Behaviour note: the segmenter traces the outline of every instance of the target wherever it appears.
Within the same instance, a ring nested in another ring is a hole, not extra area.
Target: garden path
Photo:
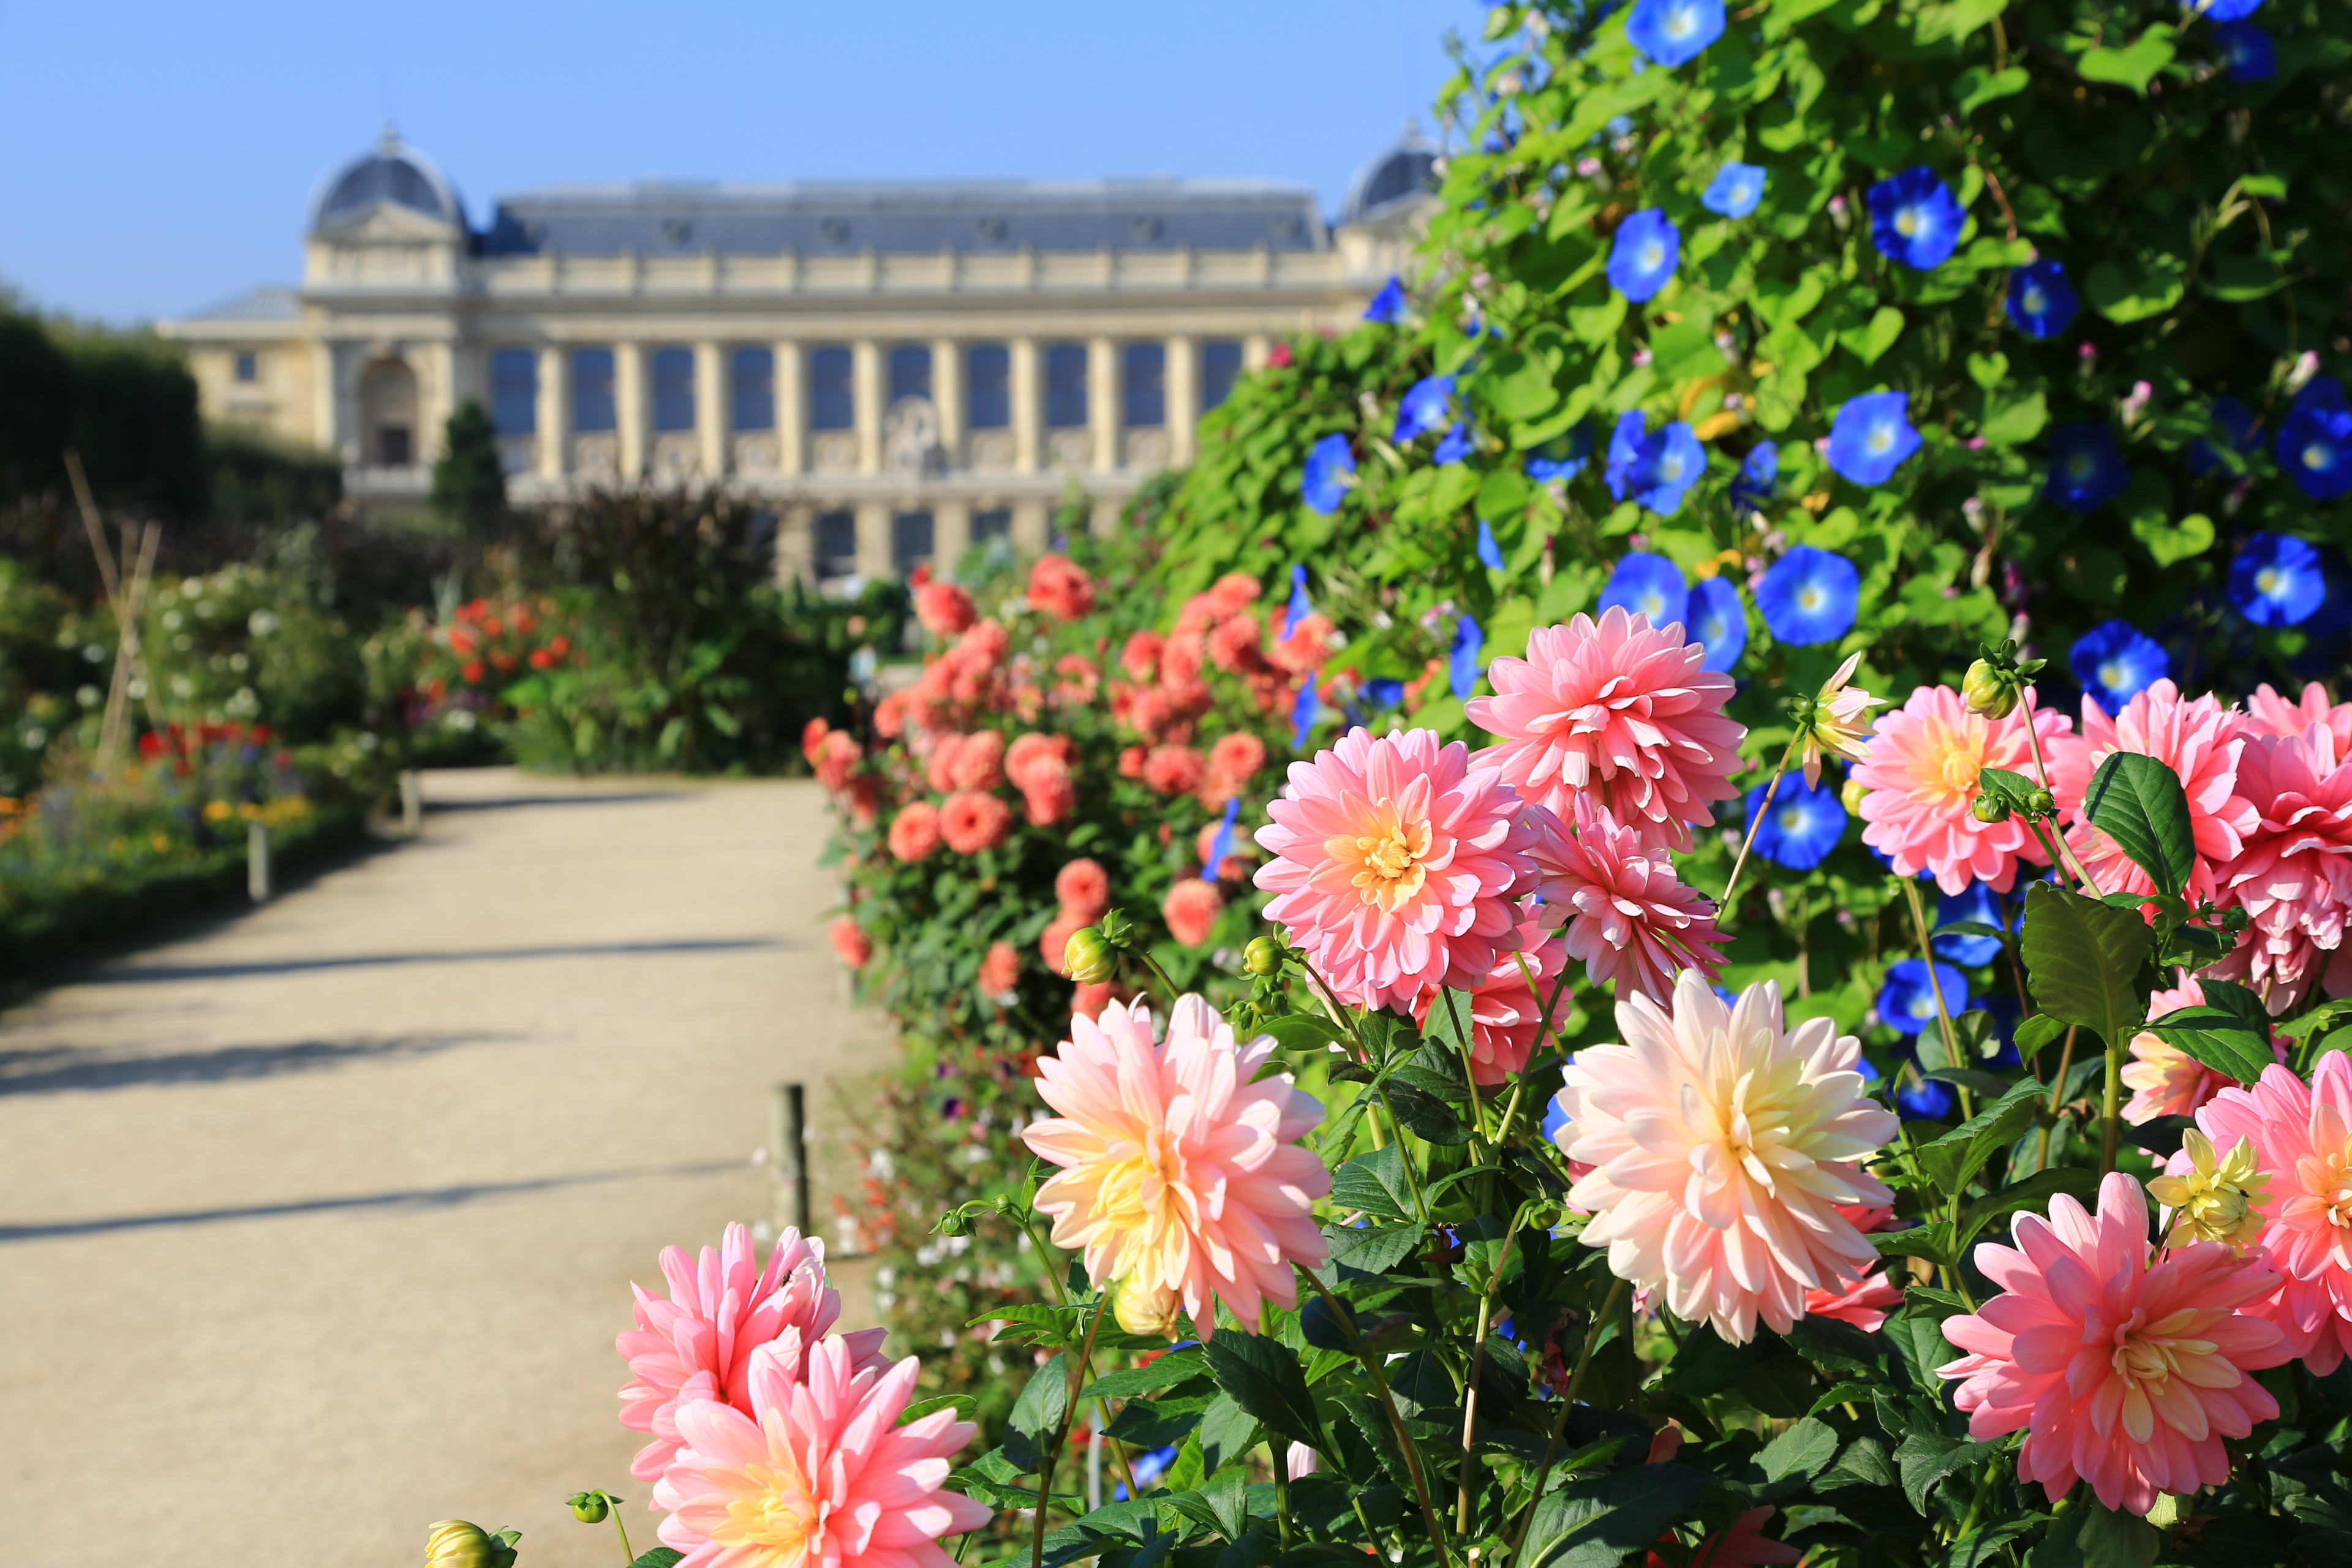
[[[845,1003],[824,929],[834,887],[817,865],[824,809],[814,784],[572,784],[495,771],[428,774],[425,837],[332,868],[271,904],[95,970],[0,1019],[0,1504],[16,1563],[93,1568],[227,1568],[262,1562],[401,1568],[419,1561],[427,1522],[450,1516],[521,1529],[526,1568],[617,1563],[613,1533],[572,1521],[561,1498],[586,1485],[618,1490],[637,1550],[655,1544],[646,1488],[625,1473],[635,1441],[616,1425],[614,1333],[629,1321],[629,1280],[658,1283],[657,1248],[715,1238],[723,1222],[769,1213],[774,1194],[752,1152],[765,1142],[771,1081],[802,1079],[821,1134],[832,1121],[825,1079],[872,1071],[885,1033]]]

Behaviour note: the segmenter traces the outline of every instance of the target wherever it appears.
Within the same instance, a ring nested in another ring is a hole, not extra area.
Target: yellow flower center
[[[1920,771],[1923,783],[1940,783],[1948,794],[1973,796],[1984,762],[1985,733],[1981,723],[1967,723],[1958,730],[1931,720],[1927,727],[1927,746]]]
[[[2143,1438],[2148,1428],[2150,1398],[2161,1399],[2185,1363],[2213,1355],[2217,1348],[2211,1341],[2189,1337],[2189,1332],[2201,1314],[2196,1308],[2183,1308],[2152,1322],[2145,1321],[2145,1309],[2137,1309],[2115,1331],[2110,1368],[2126,1383],[2124,1419],[2126,1431]],[[2133,1418],[2136,1404],[2139,1413],[2137,1424]]]
[[[2352,1144],[2330,1153],[2314,1154],[2298,1161],[2299,1174],[2305,1188],[2318,1201],[2331,1226],[2352,1227]]]
[[[2306,447],[2303,454],[2303,459],[2306,468],[2315,470],[2325,470],[2332,467],[2335,458],[2334,449],[2326,444],[2315,442]]]
[[[2025,313],[2029,315],[2040,315],[2045,313],[2046,299],[2040,288],[2029,286],[2022,293],[2021,301]]]
[[[1906,237],[1915,237],[1925,225],[1917,207],[1906,206],[1898,210],[1895,225],[1898,233]]]
[[[1809,584],[1800,590],[1796,597],[1799,607],[1807,612],[1817,612],[1823,607],[1826,596],[1822,589],[1817,584]]]
[[[2191,1127],[2184,1134],[2183,1146],[2191,1160],[2189,1171],[2159,1176],[2149,1183],[2148,1192],[2174,1213],[2173,1225],[2191,1240],[2203,1239],[2237,1247],[2251,1245],[2259,1236],[2263,1220],[2255,1205],[2267,1184],[2250,1138],[2242,1138],[2227,1155],[2219,1155],[2203,1131]],[[2182,1062],[2193,1070],[2199,1065],[2183,1054]]]
[[[1865,443],[1869,451],[1874,455],[1882,455],[1890,450],[1895,440],[1895,431],[1891,424],[1879,424],[1870,427]]]
[[[1662,265],[1664,258],[1664,247],[1659,242],[1653,240],[1643,245],[1638,254],[1638,259],[1643,271],[1654,270]]]
[[[1376,807],[1379,816],[1366,832],[1352,838],[1338,837],[1326,844],[1327,851],[1341,863],[1353,862],[1357,868],[1350,881],[1365,900],[1391,914],[1418,895],[1427,877],[1423,862],[1431,851],[1431,830],[1426,822],[1403,823],[1391,804]]]
[[[797,1477],[772,1467],[753,1464],[743,1470],[758,1489],[754,1496],[736,1498],[728,1504],[729,1521],[712,1533],[715,1542],[758,1547],[790,1563],[820,1554],[827,1506],[809,1495]]]

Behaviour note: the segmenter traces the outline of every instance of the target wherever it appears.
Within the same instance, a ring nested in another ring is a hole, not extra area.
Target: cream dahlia
[[[1566,1156],[1594,1167],[1572,1186],[1569,1201],[1594,1215],[1582,1233],[1587,1244],[1606,1247],[1612,1273],[1661,1297],[1680,1319],[1708,1321],[1726,1341],[1747,1342],[1759,1320],[1778,1332],[1804,1314],[1809,1291],[1843,1289],[1878,1267],[1878,1255],[1839,1205],[1890,1204],[1893,1194],[1862,1165],[1898,1131],[1896,1117],[1870,1099],[1859,1071],[1860,1043],[1821,1017],[1786,1028],[1777,984],[1752,984],[1728,1006],[1696,972],[1685,971],[1675,987],[1671,1014],[1638,993],[1617,1005],[1625,1043],[1580,1048],[1567,1069],[1558,1103],[1568,1118],[1554,1136]]]
[[[1440,745],[1433,731],[1415,730],[1378,736],[1357,729],[1309,761],[1291,763],[1285,796],[1268,804],[1269,824],[1255,829],[1255,840],[1275,857],[1255,873],[1255,886],[1277,895],[1267,906],[1268,918],[1285,926],[1343,1002],[1369,1008],[1410,1008],[1425,989],[1469,987],[1483,980],[1518,942],[1517,900],[1533,888],[1534,870],[1528,853],[1535,835],[1514,792],[1491,771],[1472,771],[1463,744]]]
[[[2211,695],[2185,700],[2170,679],[2160,679],[2133,697],[2114,718],[2088,698],[2084,703],[2082,732],[2050,742],[2047,756],[2053,790],[2067,820],[2067,840],[2102,892],[2154,892],[2147,875],[2084,815],[2086,791],[2099,765],[2116,752],[2137,752],[2161,761],[2179,776],[2186,791],[2196,855],[2187,894],[2192,900],[2213,897],[2216,868],[2236,858],[2258,820],[2253,805],[2236,792],[2238,764],[2246,742],[2237,731],[2241,717]]]
[[[1735,686],[1728,676],[1703,669],[1706,648],[1686,640],[1679,625],[1654,629],[1646,617],[1612,606],[1596,622],[1580,613],[1566,625],[1535,629],[1529,636],[1526,658],[1497,658],[1487,670],[1495,696],[1472,698],[1465,706],[1470,720],[1501,739],[1477,754],[1477,765],[1496,771],[1527,798],[1566,818],[1574,798],[1591,793],[1614,819],[1656,847],[1688,850],[1692,826],[1711,824],[1713,803],[1730,799],[1744,727],[1722,713]]]
[[[2040,1482],[2053,1501],[2084,1479],[2107,1509],[2146,1515],[2161,1491],[2187,1495],[2231,1479],[2223,1438],[2245,1438],[2255,1423],[2278,1415],[2276,1402],[2248,1373],[2288,1360],[2285,1343],[2274,1324],[2240,1310],[2275,1290],[2279,1279],[2268,1263],[2210,1241],[2173,1247],[2151,1265],[2147,1200],[2133,1177],[2112,1172],[2103,1182],[2095,1217],[2069,1195],[2053,1198],[2048,1218],[2025,1213],[2013,1223],[2014,1247],[1984,1242],[1974,1250],[1977,1266],[2002,1292],[1975,1313],[1945,1319],[1943,1335],[1968,1354],[1937,1370],[1961,1384],[1955,1396],[1979,1442],[2026,1428],[2018,1458],[2020,1479]]]
[[[2070,730],[2067,719],[2028,700],[2006,719],[1994,720],[1969,711],[1957,690],[1923,685],[1902,707],[1877,719],[1866,762],[1853,769],[1852,780],[1866,792],[1860,805],[1864,843],[1891,858],[1896,876],[1907,878],[1930,870],[1944,891],[1958,896],[1975,879],[2001,893],[2011,890],[2021,861],[2046,866],[2048,858],[2022,821],[2013,818],[1991,825],[1978,822],[1970,812],[1981,768],[1993,765],[2037,778],[2027,726],[2030,720],[2045,750]]]
[[[1139,1333],[1171,1329],[1181,1307],[1204,1342],[1212,1337],[1218,1301],[1254,1331],[1266,1300],[1288,1309],[1297,1301],[1293,1263],[1321,1267],[1328,1248],[1311,1215],[1313,1201],[1329,1193],[1330,1174],[1318,1156],[1296,1143],[1319,1119],[1322,1108],[1286,1073],[1260,1074],[1277,1048],[1271,1036],[1238,1045],[1230,1026],[1196,994],[1178,998],[1164,1042],[1154,1043],[1151,1015],[1142,1002],[1106,1005],[1098,1019],[1073,1017],[1071,1037],[1038,1064],[1038,1092],[1056,1116],[1033,1123],[1022,1135],[1034,1153],[1063,1169],[1038,1190],[1034,1207],[1053,1218],[1052,1242],[1082,1252],[1091,1279],[1116,1290],[1120,1323]]]
[[[670,1512],[658,1531],[664,1543],[684,1553],[676,1568],[945,1568],[955,1561],[937,1544],[940,1537],[978,1528],[992,1516],[986,1505],[945,1489],[951,1456],[970,1443],[977,1429],[945,1409],[898,1425],[914,1388],[919,1363],[911,1357],[887,1368],[862,1367],[841,1338],[829,1336],[809,1350],[803,1373],[786,1367],[773,1347],[763,1347],[750,1362],[750,1398],[744,1409],[706,1399],[685,1405],[677,1418],[685,1446],[654,1487],[654,1505]]]
[[[1679,880],[1666,852],[1644,846],[1637,834],[1616,824],[1589,795],[1572,801],[1573,833],[1549,811],[1531,806],[1526,815],[1538,834],[1530,851],[1537,873],[1536,890],[1546,905],[1566,913],[1565,950],[1583,963],[1593,984],[1612,984],[1619,1001],[1637,991],[1663,1004],[1681,969],[1696,968],[1711,981],[1723,963],[1717,948],[1728,939],[1717,931],[1714,908],[1702,894]]]
[[[671,1293],[666,1300],[633,1284],[637,1327],[618,1335],[615,1347],[628,1364],[633,1381],[621,1391],[623,1426],[655,1436],[634,1458],[630,1473],[646,1481],[659,1477],[680,1443],[674,1417],[680,1405],[699,1399],[714,1399],[750,1411],[748,1374],[753,1351],[793,1335],[785,1369],[796,1373],[802,1349],[827,1332],[840,1314],[839,1294],[826,1283],[822,1244],[789,1227],[780,1236],[762,1269],[746,1226],[730,1223],[718,1250],[704,1247],[696,1260],[677,1247],[665,1247],[658,1259]],[[879,1366],[885,1330],[869,1330],[839,1336],[857,1367]]]

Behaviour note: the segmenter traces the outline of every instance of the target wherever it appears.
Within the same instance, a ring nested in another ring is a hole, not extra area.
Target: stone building
[[[490,410],[517,501],[544,500],[592,485],[724,480],[772,507],[779,521],[780,570],[830,583],[895,574],[997,533],[1034,551],[1074,481],[1102,520],[1150,472],[1191,458],[1195,422],[1281,334],[1348,323],[1402,260],[1429,186],[1433,151],[1412,133],[1364,166],[1337,222],[1326,220],[1307,188],[1269,183],[1171,179],[752,185],[673,183],[562,187],[502,198],[479,229],[432,161],[388,131],[377,145],[329,175],[311,202],[300,286],[262,288],[161,329],[184,343],[207,416],[338,453],[352,497],[372,507],[421,505],[446,416],[465,398]]]

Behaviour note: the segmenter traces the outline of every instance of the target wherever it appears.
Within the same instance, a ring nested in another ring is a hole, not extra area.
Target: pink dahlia
[[[917,801],[907,805],[893,819],[887,833],[887,846],[892,855],[901,862],[913,863],[924,859],[937,848],[940,838],[940,817],[937,809],[927,801]]]
[[[804,1350],[827,1332],[839,1315],[839,1294],[826,1283],[822,1245],[788,1227],[781,1234],[762,1269],[746,1226],[730,1223],[718,1250],[703,1247],[697,1261],[675,1246],[663,1249],[658,1259],[671,1293],[666,1300],[633,1284],[637,1327],[616,1337],[616,1348],[628,1365],[633,1381],[621,1391],[623,1426],[655,1437],[635,1457],[630,1473],[646,1481],[659,1478],[680,1445],[677,1412],[697,1400],[715,1400],[750,1411],[750,1368],[753,1352],[778,1340],[785,1373],[796,1376]],[[837,1337],[856,1367],[880,1366],[884,1330],[869,1330]]]
[[[1003,782],[1003,763],[1006,748],[1005,737],[1001,731],[982,730],[964,736],[953,753],[949,769],[952,786],[964,789],[992,790]]]
[[[1901,1306],[1905,1291],[1882,1270],[1870,1274],[1858,1281],[1807,1292],[1803,1315],[1831,1318],[1849,1322],[1867,1332],[1876,1332],[1890,1313]]]
[[[1100,917],[1109,905],[1109,879],[1100,864],[1088,857],[1066,862],[1056,874],[1055,887],[1056,898],[1062,910],[1087,924]]]
[[[2265,682],[2247,700],[2245,714],[2241,719],[2242,732],[2248,736],[2291,737],[2299,735],[2314,722],[2328,727],[2338,755],[2352,754],[2352,703],[2333,704],[2325,687],[2315,681],[2306,684],[2297,700],[2291,701]]]
[[[2258,1309],[2285,1331],[2291,1352],[2319,1376],[2332,1373],[2352,1351],[2352,1058],[2332,1051],[2323,1055],[2308,1086],[2284,1065],[2269,1067],[2252,1088],[2227,1087],[2196,1112],[2199,1127],[2219,1150],[2232,1149],[2242,1138],[2252,1140],[2258,1167],[2267,1177],[2263,1192],[2247,1196],[2263,1221],[2259,1242],[2285,1279],[2277,1298]]]
[[[2239,788],[2261,816],[2236,859],[2220,870],[2221,901],[2244,907],[2252,924],[2233,952],[2208,970],[2215,977],[2242,981],[2261,994],[2273,1016],[2288,1012],[2321,984],[2331,996],[2352,994],[2352,956],[2343,950],[2347,910],[2352,910],[2352,765],[2328,726],[2315,722],[2295,737],[2252,737],[2241,758]]]
[[[1500,954],[1486,977],[1467,989],[1468,1016],[1462,1020],[1472,1031],[1471,1069],[1474,1081],[1483,1087],[1503,1083],[1522,1069],[1531,1057],[1543,1019],[1544,1003],[1553,995],[1568,958],[1566,944],[1550,928],[1544,906],[1531,896],[1519,902],[1518,950]],[[1434,990],[1423,993],[1413,1008],[1416,1023],[1425,1027],[1433,1009],[1443,1005]]]
[[[2053,1198],[2048,1218],[2024,1213],[2013,1224],[2014,1247],[1983,1242],[1974,1251],[1977,1267],[2002,1291],[1974,1314],[1945,1319],[1944,1337],[1969,1354],[1937,1370],[1961,1384],[1955,1396],[1979,1442],[2026,1428],[2018,1460],[2020,1479],[2040,1482],[2053,1500],[2084,1479],[2107,1509],[2146,1515],[2161,1491],[2187,1495],[2231,1479],[2223,1438],[2245,1438],[2255,1423],[2278,1415],[2276,1402],[2249,1373],[2289,1359],[2279,1328],[2241,1310],[2273,1292],[2280,1280],[2268,1262],[2206,1240],[2171,1248],[2151,1265],[2147,1200],[2136,1179],[2113,1172],[2102,1183],[2095,1218],[2070,1195]]]
[[[1030,608],[1061,621],[1074,620],[1088,613],[1093,606],[1097,587],[1087,573],[1066,557],[1048,553],[1034,563],[1029,582],[1027,596]]]
[[[914,605],[919,621],[930,634],[943,638],[956,637],[969,628],[978,617],[972,597],[967,590],[950,582],[932,581],[923,584],[914,593]]]
[[[1131,679],[1141,682],[1156,679],[1160,656],[1165,645],[1164,639],[1156,632],[1146,630],[1132,634],[1122,646],[1118,658],[1121,667]]]
[[[1189,876],[1177,879],[1162,903],[1162,915],[1172,939],[1188,948],[1203,946],[1213,931],[1215,921],[1223,907],[1223,896],[1215,883]]]
[[[1859,810],[1865,822],[1864,843],[1892,858],[1895,875],[1907,878],[1929,869],[1945,892],[1957,895],[1977,879],[2003,893],[2011,889],[2021,859],[2046,866],[2048,858],[2022,820],[1979,824],[1970,813],[1981,768],[1993,765],[2037,778],[2027,726],[2030,720],[2046,750],[2070,729],[2064,716],[2028,702],[2001,721],[1969,712],[1958,692],[1938,685],[1917,688],[1902,708],[1879,717],[1866,762],[1853,768],[1852,776],[1866,792]]]
[[[1190,794],[1199,789],[1206,778],[1208,763],[1201,752],[1188,746],[1163,744],[1155,747],[1147,754],[1143,769],[1143,778],[1151,788],[1164,795],[1173,795]]]
[[[940,1537],[978,1528],[992,1516],[986,1505],[944,1489],[953,1455],[971,1442],[977,1429],[945,1409],[898,1425],[914,1388],[919,1363],[910,1357],[887,1368],[861,1365],[841,1338],[826,1338],[808,1352],[804,1378],[765,1347],[751,1361],[750,1400],[741,1407],[704,1399],[683,1407],[677,1422],[686,1445],[653,1489],[655,1505],[670,1512],[658,1530],[662,1542],[683,1553],[677,1568],[949,1568],[954,1560],[936,1543]]]
[[[1013,991],[1018,984],[1019,960],[1017,951],[1008,942],[997,940],[986,952],[978,968],[977,984],[982,992],[992,998],[1000,997]]]
[[[2239,760],[2246,743],[2238,732],[2239,716],[2210,695],[2188,700],[2170,679],[2160,679],[2133,697],[2114,719],[2087,698],[2084,705],[2082,733],[2053,741],[2047,752],[2052,788],[2068,817],[2067,839],[2102,892],[2154,892],[2148,876],[2083,814],[2089,783],[2103,761],[2121,751],[2160,760],[2180,778],[2186,791],[2196,855],[2187,895],[2193,900],[2213,897],[2216,868],[2236,858],[2258,820],[2253,805],[2236,792]]]
[[[1612,607],[1596,623],[1580,613],[1565,626],[1536,628],[1529,636],[1527,658],[1497,658],[1487,672],[1496,695],[1468,700],[1469,719],[1501,740],[1477,753],[1478,765],[1495,770],[1527,798],[1567,818],[1572,799],[1591,793],[1612,817],[1654,847],[1685,851],[1692,847],[1691,826],[1713,822],[1712,803],[1731,799],[1744,728],[1721,711],[1735,688],[1729,676],[1703,669],[1704,647],[1686,641],[1680,625],[1653,629],[1646,616]]]
[[[1012,819],[1010,807],[995,795],[966,788],[948,796],[940,808],[940,833],[950,849],[961,854],[975,854],[1002,845],[1009,834]]]
[[[1379,736],[1356,729],[1310,761],[1291,763],[1286,796],[1267,805],[1270,823],[1255,830],[1255,840],[1275,857],[1254,875],[1256,887],[1276,893],[1266,915],[1285,926],[1341,999],[1360,1007],[1408,1009],[1426,988],[1474,986],[1518,942],[1516,900],[1532,889],[1534,872],[1528,852],[1535,837],[1515,793],[1492,771],[1472,772],[1464,744],[1440,745],[1433,731],[1416,730]]]
[[[1669,857],[1613,821],[1590,796],[1578,796],[1572,803],[1574,831],[1540,807],[1528,813],[1538,834],[1531,853],[1537,872],[1537,890],[1547,905],[1566,911],[1566,952],[1583,963],[1594,984],[1612,984],[1620,1001],[1636,991],[1662,1003],[1671,994],[1677,973],[1694,967],[1712,980],[1723,963],[1716,948],[1728,939],[1717,931],[1714,909],[1702,894],[1678,880]]]
[[[1038,1064],[1038,1092],[1057,1116],[1031,1124],[1022,1134],[1034,1153],[1063,1169],[1038,1190],[1034,1207],[1052,1218],[1055,1245],[1082,1251],[1092,1280],[1117,1287],[1118,1320],[1133,1332],[1172,1328],[1180,1306],[1204,1342],[1213,1336],[1217,1301],[1255,1332],[1266,1300],[1289,1309],[1297,1303],[1296,1262],[1320,1268],[1328,1252],[1310,1210],[1330,1189],[1330,1174],[1318,1156],[1296,1142],[1319,1120],[1322,1108],[1285,1073],[1260,1074],[1277,1048],[1271,1036],[1237,1045],[1231,1026],[1199,996],[1187,994],[1174,1005],[1164,1043],[1154,1043],[1151,1015],[1143,1003],[1107,1005],[1098,1020],[1073,1017],[1071,1037]]]
[[[1804,1312],[1809,1291],[1842,1288],[1878,1267],[1879,1256],[1839,1205],[1890,1204],[1893,1194],[1862,1165],[1899,1131],[1896,1118],[1871,1099],[1859,1070],[1860,1042],[1820,1017],[1786,1028],[1777,984],[1752,984],[1728,1006],[1696,972],[1685,971],[1675,986],[1671,1015],[1639,993],[1618,1004],[1617,1018],[1626,1042],[1580,1049],[1567,1068],[1558,1103],[1568,1120],[1554,1136],[1565,1155],[1594,1167],[1570,1188],[1570,1203],[1594,1215],[1581,1234],[1586,1244],[1607,1247],[1610,1270],[1638,1287],[1659,1294],[1680,1319],[1707,1321],[1733,1343],[1751,1340],[1759,1321],[1783,1332]]]
[[[862,969],[872,957],[871,940],[851,917],[844,915],[835,919],[829,928],[830,940],[837,955],[845,965],[852,969]]]
[[[2136,1126],[2166,1115],[2190,1115],[2235,1081],[2148,1032],[2136,1034],[2129,1047],[2130,1059],[2121,1068],[2121,1084],[2133,1091],[2121,1114]],[[2196,976],[2183,975],[2179,985],[2152,994],[2148,1008],[2149,1020],[2160,1019],[2169,1013],[2205,1003],[2204,990]],[[2284,1047],[2274,1040],[2272,1047],[2279,1061],[2285,1061]]]

